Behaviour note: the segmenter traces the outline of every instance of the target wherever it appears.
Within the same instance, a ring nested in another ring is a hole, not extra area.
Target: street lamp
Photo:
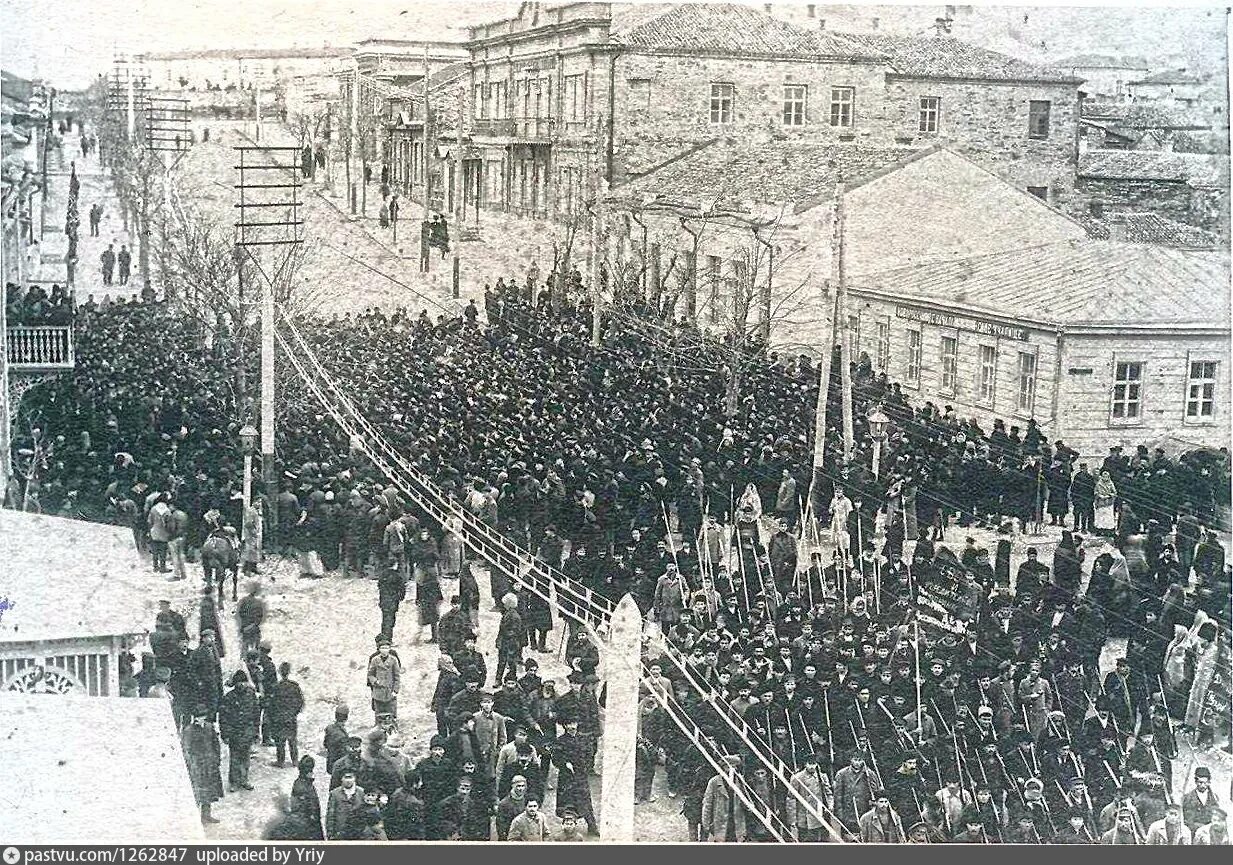
[[[259,432],[253,425],[246,423],[241,429],[238,434],[244,456],[244,468],[242,497],[243,501],[243,513],[241,519],[242,540],[247,540],[246,519],[248,510],[251,504],[253,455],[256,449]]]
[[[886,440],[890,419],[881,411],[881,406],[877,406],[867,417],[872,437],[874,442],[873,461],[872,468],[875,479],[879,476],[880,463],[882,443]]]

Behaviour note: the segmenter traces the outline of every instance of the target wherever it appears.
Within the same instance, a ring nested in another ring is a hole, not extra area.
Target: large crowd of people
[[[589,306],[501,280],[458,316],[379,311],[297,324],[313,352],[386,439],[459,505],[574,581],[613,601],[630,592],[662,638],[648,642],[637,759],[639,799],[647,799],[661,769],[694,840],[800,840],[1169,843],[1225,843],[1223,792],[1214,790],[1202,753],[1228,743],[1229,570],[1215,526],[1228,502],[1228,453],[1112,450],[1097,466],[1031,424],[987,430],[935,403],[915,407],[862,357],[853,368],[857,450],[845,463],[835,393],[819,509],[809,506],[818,372],[810,362],[765,354],[746,371],[735,413],[724,412],[729,351],[689,325],[647,321],[648,311],[630,308],[607,318],[601,346],[591,346]],[[569,817],[568,839],[596,827],[588,783],[601,734],[596,648],[579,628],[568,634],[569,689],[539,679],[533,655],[559,620],[544,600],[493,571],[490,594],[502,617],[495,652],[486,659],[474,640],[481,593],[461,553],[461,524],[438,526],[370,466],[283,364],[278,448],[281,492],[242,513],[239,429],[255,409],[236,387],[229,332],[206,335],[166,304],[128,303],[82,313],[74,376],[48,383],[27,396],[15,446],[42,454],[6,497],[47,511],[126,524],[159,570],[184,577],[186,561],[201,560],[207,576],[198,648],[177,633],[170,691],[203,810],[220,795],[218,733],[230,745],[232,786],[245,787],[244,756],[256,741],[296,741],[271,699],[283,679],[262,658],[259,621],[244,642],[245,666],[224,687],[209,610],[263,554],[294,552],[304,575],[367,573],[378,580],[383,629],[367,668],[377,729],[356,739],[343,716],[325,737],[330,788],[324,812],[313,786],[314,758],[305,756],[277,837],[490,839],[542,840],[549,834],[542,807],[551,767],[558,817]],[[438,643],[437,734],[422,761],[400,761],[385,739],[395,729],[402,665],[391,645],[396,631]],[[680,708],[733,764],[718,774],[665,712],[656,694]],[[866,413],[878,405],[892,421],[878,478],[871,472]],[[1011,574],[1019,547],[1062,535],[1048,565],[1033,547]],[[744,738],[721,717],[710,696],[744,719]],[[1102,676],[1101,651],[1123,639],[1115,668]],[[745,798],[772,806],[771,826],[744,809]],[[790,785],[766,771],[766,755],[787,768]]]

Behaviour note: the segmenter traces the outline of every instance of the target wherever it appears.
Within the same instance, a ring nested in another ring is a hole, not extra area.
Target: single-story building
[[[9,781],[0,818],[5,844],[192,844],[206,841],[168,700],[0,692],[0,762]]]
[[[120,694],[120,660],[127,651],[137,654],[155,620],[159,591],[179,604],[186,605],[192,592],[186,581],[154,587],[149,567],[137,554],[130,531],[116,527],[0,508],[0,606],[0,691],[114,697]]]
[[[1188,250],[1114,241],[1078,240],[1007,251],[946,262],[915,264],[853,278],[849,283],[848,313],[853,325],[854,358],[866,353],[874,367],[900,383],[910,400],[951,406],[962,416],[975,416],[987,430],[995,418],[1023,426],[1034,418],[1052,439],[1060,438],[1087,457],[1103,455],[1111,445],[1132,446],[1168,438],[1178,446],[1227,447],[1230,437],[1230,277],[1228,253]]]

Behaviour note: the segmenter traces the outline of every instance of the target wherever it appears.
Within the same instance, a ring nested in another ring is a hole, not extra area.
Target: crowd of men
[[[694,839],[911,840],[1134,843],[1224,838],[1222,802],[1200,757],[1179,764],[1180,744],[1227,745],[1229,572],[1213,523],[1228,497],[1227,453],[1112,452],[1095,470],[1033,425],[985,430],[943,406],[910,407],[898,387],[860,361],[855,367],[857,442],[867,441],[864,416],[876,404],[892,419],[880,479],[871,473],[866,443],[845,463],[837,419],[832,425],[819,512],[808,506],[817,369],[801,358],[784,364],[771,355],[748,375],[735,414],[725,414],[724,353],[690,325],[641,324],[645,309],[608,319],[601,347],[590,346],[590,308],[502,280],[456,317],[376,311],[298,325],[316,355],[383,435],[471,516],[499,530],[571,579],[614,601],[629,591],[664,638],[649,645],[637,764],[639,798],[647,798],[661,766]],[[594,645],[576,628],[567,649],[577,690],[554,696],[527,662],[555,624],[548,604],[493,572],[491,596],[502,610],[492,697],[474,631],[479,592],[459,556],[458,528],[439,527],[387,484],[292,377],[282,383],[279,454],[284,483],[269,513],[268,551],[295,551],[305,572],[366,573],[378,579],[383,634],[368,668],[374,713],[393,730],[400,663],[389,645],[398,629],[438,641],[442,657],[434,703],[440,735],[426,761],[377,781],[330,758],[326,837],[413,837],[417,808],[425,837],[486,837],[489,816],[520,818],[518,834],[542,835],[542,775],[555,766],[557,811],[595,829],[587,783],[600,734]],[[126,304],[89,312],[78,336],[78,370],[26,398],[49,452],[20,493],[46,510],[131,524],[137,543],[180,550],[190,560],[225,542],[235,555],[215,567],[205,598],[239,567],[239,464],[238,428],[253,406],[235,393],[225,331],[205,336],[165,304]],[[718,775],[661,707],[654,689],[712,737],[733,768]],[[1032,548],[1012,576],[1012,556],[1046,520],[1065,527],[1049,565]],[[510,743],[515,764],[528,754],[541,770],[511,806],[501,757]],[[969,539],[957,550],[940,542],[951,519],[997,532],[992,551]],[[1101,676],[1100,653],[1114,636],[1128,641],[1115,669]],[[744,810],[746,798],[773,806],[770,826]],[[210,701],[184,709],[190,729],[213,713]],[[722,718],[710,694],[743,719],[743,737]],[[419,614],[410,627],[397,614],[412,595]],[[373,766],[388,749],[381,734],[368,743]],[[790,785],[768,772],[767,755],[790,772]],[[307,817],[293,795],[288,822]],[[250,719],[252,701],[241,694],[239,715]]]
[[[49,325],[64,326],[71,324],[75,315],[70,295],[66,288],[56,284],[52,284],[50,292],[41,284],[32,284],[24,289],[19,284],[6,283],[5,295],[6,311],[6,321],[9,326],[45,326]]]

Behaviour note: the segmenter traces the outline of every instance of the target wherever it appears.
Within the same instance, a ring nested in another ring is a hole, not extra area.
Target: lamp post
[[[882,443],[886,440],[889,423],[889,419],[882,411],[879,405],[867,417],[874,446],[872,468],[875,479],[879,477]]]
[[[254,454],[259,434],[257,429],[247,422],[241,429],[238,434],[244,456],[244,468],[242,498],[243,510],[241,517],[242,540],[247,540],[246,518],[248,510],[251,505],[253,454]]]

